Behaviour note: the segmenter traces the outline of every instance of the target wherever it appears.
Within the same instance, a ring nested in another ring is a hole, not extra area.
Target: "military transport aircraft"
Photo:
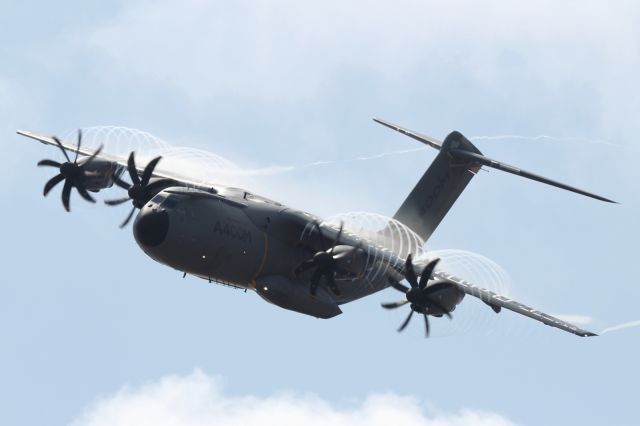
[[[46,159],[37,165],[54,167],[60,172],[43,187],[45,196],[58,184],[63,182],[62,201],[65,210],[70,211],[70,195],[73,188],[87,201],[96,202],[91,194],[115,185],[127,191],[127,196],[104,203],[113,206],[131,201],[132,207],[121,227],[125,226],[139,209],[133,224],[134,237],[142,250],[154,260],[178,270],[207,280],[253,290],[266,300],[283,308],[320,318],[331,318],[342,312],[339,306],[391,286],[405,295],[401,301],[381,305],[388,310],[409,304],[410,312],[398,332],[406,327],[414,313],[423,314],[427,337],[429,333],[429,316],[451,318],[451,313],[466,295],[479,298],[498,314],[504,308],[580,336],[595,336],[593,333],[480,287],[437,268],[438,258],[419,265],[410,254],[402,256],[351,232],[323,223],[313,215],[293,209],[242,189],[193,181],[175,174],[155,170],[161,157],[154,158],[145,167],[137,166],[134,151],[125,159],[82,146],[82,132],[78,131],[77,144],[66,143],[53,136],[46,136],[24,131],[17,131],[22,135],[59,148],[67,161],[62,163]],[[453,131],[442,142],[379,119],[373,120],[436,149],[440,152],[393,217],[414,231],[426,242],[469,182],[482,167],[494,168],[607,202],[613,201],[486,157],[461,133]],[[122,179],[127,174],[131,183]]]

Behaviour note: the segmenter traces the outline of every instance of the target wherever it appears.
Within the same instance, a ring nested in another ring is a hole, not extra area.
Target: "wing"
[[[583,337],[598,335],[591,332],[580,328],[574,325],[534,309],[518,302],[497,294],[486,289],[479,287],[464,280],[442,271],[435,271],[434,277],[448,281],[456,285],[465,293],[478,298],[491,307],[494,311],[499,312],[501,307],[518,313],[541,322],[545,324]]]
[[[171,179],[182,185],[208,192],[217,192],[212,186],[205,183],[200,183],[192,180],[187,177],[174,173],[165,171],[159,172],[154,170],[153,177]],[[27,131],[22,131],[18,130],[17,134],[36,140],[46,145],[58,146],[51,136],[43,135]],[[102,151],[96,158],[115,163],[127,169],[127,159],[112,155]],[[77,153],[83,156],[89,156],[93,154],[95,150],[91,148],[81,147],[79,150],[76,145],[67,143],[62,141],[64,148],[70,152]],[[141,177],[144,169],[137,167],[138,173]]]

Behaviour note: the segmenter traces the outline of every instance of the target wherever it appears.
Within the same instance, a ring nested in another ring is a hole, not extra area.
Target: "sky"
[[[640,288],[635,270],[640,207],[637,166],[640,100],[640,8],[636,1],[399,1],[395,2],[197,1],[0,2],[0,128],[4,160],[1,170],[4,227],[0,292],[0,424],[120,425],[295,424],[520,425],[637,424],[637,402]],[[80,127],[115,125],[144,130],[171,144],[210,151],[248,169],[272,168],[280,172],[241,182],[252,190],[322,217],[355,210],[391,216],[436,155],[410,139],[373,123],[378,116],[440,139],[455,129],[472,138],[486,155],[614,199],[619,205],[603,203],[496,171],[481,173],[472,181],[428,243],[429,250],[469,250],[486,256],[509,273],[511,296],[548,313],[567,316],[604,335],[586,340],[508,312],[497,314],[466,298],[450,322],[445,318],[432,320],[433,337],[425,341],[420,323],[396,334],[405,313],[383,311],[378,304],[398,298],[390,289],[345,306],[342,316],[321,321],[277,308],[254,295],[188,278],[148,258],[137,246],[129,229],[117,229],[127,211],[72,199],[72,214],[62,210],[58,189],[43,199],[42,186],[53,173],[35,166],[41,158],[60,158],[59,152],[16,135],[18,128],[63,136]],[[457,317],[470,326],[455,327]]]

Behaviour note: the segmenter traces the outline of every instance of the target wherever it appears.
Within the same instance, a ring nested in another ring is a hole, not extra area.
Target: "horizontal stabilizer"
[[[452,159],[460,165],[472,166],[476,165],[488,167],[510,173],[582,195],[602,201],[610,203],[618,203],[609,199],[574,187],[518,168],[502,162],[494,160],[483,155],[468,148],[471,144],[467,142],[467,147],[459,147],[454,144],[444,144],[433,138],[429,137],[380,119],[374,117],[374,121],[441,151],[446,151]],[[452,132],[445,140],[452,139],[469,141],[457,132]]]
[[[606,198],[565,184],[553,180],[521,169],[502,162],[497,161],[482,155],[463,150],[453,149],[448,152],[456,159],[468,163],[475,163],[527,178],[533,180],[563,189],[602,201],[612,203],[617,203],[614,201]]]
[[[374,121],[387,127],[397,131],[405,135],[417,140],[438,150],[442,149],[442,143],[435,139],[430,137],[407,129],[399,126],[395,124],[377,118],[373,118]]]

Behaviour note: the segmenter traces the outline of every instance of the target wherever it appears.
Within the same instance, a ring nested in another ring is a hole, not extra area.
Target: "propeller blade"
[[[128,224],[136,210],[135,207],[132,207],[131,211],[123,222],[119,227],[122,229],[123,228]]]
[[[142,177],[141,181],[142,185],[147,185],[152,175],[153,171],[157,165],[158,163],[162,158],[160,155],[149,162],[145,168]]]
[[[127,195],[127,197],[120,198],[118,199],[106,200],[103,202],[107,205],[112,206],[116,206],[124,203],[131,200],[130,199]]]
[[[312,259],[308,259],[299,265],[293,273],[297,276],[311,268],[314,267],[315,263]]]
[[[135,164],[134,152],[132,151],[129,156],[127,164],[128,164],[127,169],[133,184],[140,184],[140,178],[139,178]]]
[[[348,254],[351,256],[351,260],[352,262],[354,257],[356,253],[356,252],[362,248],[362,242],[358,242],[358,243],[355,247],[350,250]]]
[[[340,296],[341,295],[340,291],[335,282],[335,280],[333,271],[328,271],[328,272],[324,274],[326,280],[328,284],[329,288],[336,296]]]
[[[53,140],[55,141],[57,145],[63,153],[68,162],[72,162],[71,161],[64,147],[59,139],[55,136],[52,136]]]
[[[404,330],[410,321],[414,311],[412,310],[411,309],[409,314],[403,323],[397,331],[400,332]]]
[[[425,322],[425,331],[426,335],[425,337],[429,338],[430,329],[429,322],[427,314],[423,314]]]
[[[392,282],[391,285],[393,288],[403,293],[405,293],[409,291],[410,289],[404,285],[400,283],[396,282]]]
[[[341,234],[342,236],[344,222],[341,221],[340,224],[339,230],[333,243],[332,246],[329,251],[332,253],[339,242],[340,240]]]
[[[46,183],[44,187],[43,194],[45,197],[50,191],[50,190],[63,180],[64,180],[64,176],[62,174],[58,174],[52,178]]]
[[[412,288],[418,287],[418,283],[414,268],[413,269],[412,256],[410,253],[407,257],[405,264],[405,277],[410,284]]]
[[[63,189],[61,199],[62,197],[62,202],[64,207],[67,212],[70,212],[70,196],[71,190],[73,186],[70,181],[66,180]]]
[[[146,192],[151,195],[156,193],[163,189],[164,189],[170,186],[174,186],[176,182],[173,180],[168,178],[164,178],[156,181],[146,186]]]
[[[78,129],[78,141],[76,150],[75,154],[74,163],[77,163],[78,155],[79,155],[79,151],[81,147],[82,137],[82,133],[81,129]]]
[[[96,151],[90,156],[88,158],[85,162],[84,165],[88,164],[94,160],[101,152],[102,151],[104,146],[102,145],[100,145]]]
[[[86,200],[92,203],[96,202],[94,198],[90,195],[82,184],[77,184],[76,188],[79,194]]]
[[[121,188],[127,190],[131,188],[131,185],[128,183],[122,180],[121,178],[114,174],[112,177],[114,183]]]
[[[320,269],[316,269],[313,274],[310,280],[310,292],[312,296],[315,296],[317,288],[319,284],[320,279],[323,273]]]
[[[440,260],[441,259],[437,258],[431,261],[430,261],[424,269],[421,275],[419,284],[419,288],[422,290],[426,287],[428,282],[431,278],[436,266]]]
[[[408,301],[406,300],[402,300],[402,301],[387,303],[382,303],[381,306],[386,309],[395,309],[404,305],[408,303]]]
[[[323,234],[319,223],[316,221],[314,221],[314,224],[318,232],[319,238],[321,243],[321,247],[323,251],[326,251]]]
[[[39,166],[45,166],[58,167],[58,169],[61,165],[61,163],[52,160],[46,159],[40,161],[36,164]]]

